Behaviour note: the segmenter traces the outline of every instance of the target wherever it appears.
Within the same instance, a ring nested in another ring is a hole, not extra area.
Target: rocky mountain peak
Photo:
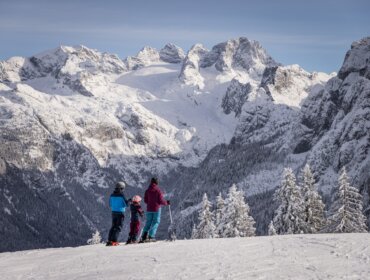
[[[136,56],[128,56],[125,60],[124,58],[124,62],[126,65],[128,70],[136,70],[149,65],[156,62],[159,62],[160,59],[160,55],[158,51],[154,48],[147,46],[146,45],[143,49],[138,52]]]
[[[352,42],[351,48],[346,54],[343,65],[338,73],[338,78],[344,80],[351,72],[355,72],[360,74],[360,75],[365,77],[370,78],[370,37],[367,37],[353,43]]]
[[[259,42],[250,40],[244,37],[236,38],[215,45],[210,51],[206,50],[202,45],[198,44],[194,45],[189,51],[185,59],[180,77],[186,84],[202,87],[203,85],[201,74],[199,73],[199,69],[214,66],[216,70],[220,72],[221,75],[229,76],[228,81],[239,75],[237,73],[243,72],[242,76],[248,76],[247,80],[250,79],[255,80],[258,84],[266,67],[273,67],[278,65],[262,47]]]
[[[259,68],[264,69],[265,66],[272,66],[277,64],[267,53],[262,47],[259,42],[250,40],[244,37],[240,37],[240,38],[228,40],[228,41],[215,45],[205,59],[205,63],[203,63],[203,67],[208,67],[214,64],[217,70],[221,72],[226,71],[230,71],[234,68],[241,68],[245,70],[248,70],[252,68]]]
[[[184,51],[179,47],[171,43],[168,44],[167,44],[160,50],[159,54],[162,61],[170,63],[178,63],[182,62],[185,57]]]
[[[272,99],[275,103],[284,104],[289,106],[300,107],[302,103],[312,90],[316,91],[323,88],[326,83],[332,76],[324,73],[320,73],[316,72],[312,73],[307,72],[298,65],[289,65],[287,66],[277,66],[267,67],[264,72],[262,77],[260,86]]]
[[[91,49],[81,45],[73,47],[67,46],[62,46],[33,56],[29,58],[12,58],[7,61],[0,62],[0,81],[8,84],[50,76],[55,78],[57,82],[68,86],[71,90],[86,96],[92,96],[91,92],[85,88],[83,81],[94,75],[117,74],[127,71],[127,68],[123,61],[116,55],[107,53],[101,53],[96,50]]]
[[[205,57],[209,51],[205,48],[204,48],[202,44],[194,44],[188,52],[184,60],[181,71],[179,76],[180,80],[189,85],[197,86],[200,88],[204,88],[204,79],[200,74],[199,70],[203,63]]]
[[[149,64],[154,62],[158,62],[160,58],[159,52],[154,48],[147,46],[145,46],[141,51],[140,50],[136,56],[139,59],[145,64]]]

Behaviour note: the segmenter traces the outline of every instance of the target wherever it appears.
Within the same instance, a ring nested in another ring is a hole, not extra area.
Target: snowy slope
[[[370,279],[370,234],[343,234],[329,235],[322,235],[294,235],[246,238],[194,240],[178,241],[172,243],[160,242],[153,244],[136,245],[113,247],[108,248],[103,245],[96,245],[73,248],[50,249],[0,254],[0,269],[2,273],[2,279],[133,279],[262,279],[360,279]]]

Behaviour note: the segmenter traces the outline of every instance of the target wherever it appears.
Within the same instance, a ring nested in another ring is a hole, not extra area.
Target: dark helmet
[[[157,177],[153,177],[151,180],[151,183],[158,184],[158,178]]]
[[[124,190],[126,186],[126,184],[122,181],[121,181],[117,183],[115,187],[117,189]]]

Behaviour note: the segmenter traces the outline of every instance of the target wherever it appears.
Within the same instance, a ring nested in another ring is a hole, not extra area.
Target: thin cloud
[[[126,36],[130,38],[145,37],[149,41],[150,39],[175,40],[186,40],[193,41],[194,44],[200,42],[225,40],[245,35],[246,33],[248,38],[260,41],[266,44],[273,45],[297,45],[308,46],[337,47],[345,46],[354,38],[341,38],[319,35],[315,36],[311,35],[291,35],[271,33],[253,33],[223,30],[218,30],[200,29],[196,30],[192,29],[157,27],[146,27],[122,25],[111,27],[94,26],[78,27],[67,24],[61,27],[58,23],[51,23],[46,25],[41,22],[35,22],[27,24],[12,20],[6,19],[0,19],[0,31],[7,31],[11,28],[14,32],[50,33],[54,34],[59,33],[75,35],[83,35],[94,38],[104,38],[109,37],[116,38],[120,36]]]

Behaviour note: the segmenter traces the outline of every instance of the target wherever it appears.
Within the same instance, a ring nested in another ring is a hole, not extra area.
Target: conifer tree
[[[214,216],[212,212],[211,211],[211,204],[208,199],[206,194],[204,194],[202,202],[202,206],[200,210],[199,211],[199,223],[195,229],[192,234],[192,238],[195,239],[204,239],[213,238],[217,236],[216,233],[216,229],[214,223]]]
[[[306,225],[305,233],[316,233],[322,230],[326,222],[324,210],[325,207],[321,197],[318,192],[316,187],[314,178],[309,165],[307,163],[303,170],[302,180],[303,178],[302,187],[302,194],[304,206],[305,219]]]
[[[225,201],[225,211],[223,216],[222,216],[220,232],[221,237],[243,237],[254,236],[256,230],[254,226],[255,222],[253,218],[249,214],[250,210],[248,204],[244,200],[244,196],[243,192],[237,190],[236,186],[234,183],[230,188],[227,197]]]
[[[194,223],[192,230],[191,239],[197,239],[197,232],[195,224]]]
[[[280,186],[276,191],[274,195],[274,199],[279,203],[279,207],[276,211],[273,221],[277,234],[295,234],[304,233],[305,227],[306,229],[304,210],[303,205],[303,201],[301,193],[296,184],[296,179],[291,168],[284,168],[283,179]]]
[[[215,220],[216,232],[219,237],[221,235],[222,225],[222,219],[225,209],[225,203],[223,198],[222,197],[221,193],[218,193],[220,194],[216,197],[215,216]]]
[[[352,187],[349,183],[349,179],[347,175],[345,167],[343,167],[340,173],[338,184],[337,192],[335,198],[332,208],[331,215],[328,220],[328,232],[339,233],[367,232],[366,219],[362,211],[363,207],[362,202],[362,197],[356,188]]]
[[[97,230],[96,229],[95,234],[94,232],[91,238],[87,240],[87,244],[89,245],[93,245],[100,244],[101,242],[101,236],[99,231]]]
[[[271,220],[268,228],[268,234],[269,236],[276,235],[277,235],[275,228],[272,221]]]

